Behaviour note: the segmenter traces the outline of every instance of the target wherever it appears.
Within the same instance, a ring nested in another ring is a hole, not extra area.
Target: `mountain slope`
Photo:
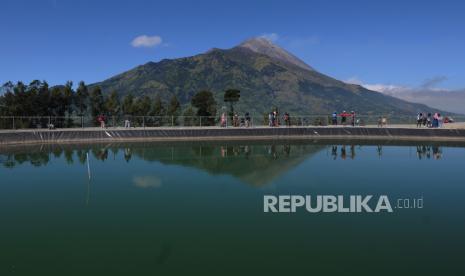
[[[197,92],[204,89],[210,90],[214,93],[219,106],[223,106],[223,94],[226,89],[235,88],[241,90],[241,97],[238,106],[238,111],[260,113],[267,112],[276,105],[282,112],[287,111],[296,114],[327,114],[334,111],[353,110],[365,114],[384,114],[388,113],[407,114],[413,114],[419,111],[431,110],[424,105],[411,103],[373,91],[368,90],[360,86],[341,82],[318,72],[284,50],[268,42],[264,44],[263,39],[248,40],[235,48],[225,50],[214,49],[202,54],[190,57],[161,61],[156,63],[150,62],[94,85],[100,85],[105,94],[115,90],[122,95],[130,93],[136,96],[147,95],[152,96],[159,94],[167,101],[174,93],[183,105],[188,104],[192,96]]]
[[[285,63],[292,64],[307,70],[314,71],[314,69],[301,60],[285,50],[277,46],[272,43],[267,39],[263,38],[254,38],[241,43],[238,47],[246,48],[254,52],[268,56],[274,59]]]

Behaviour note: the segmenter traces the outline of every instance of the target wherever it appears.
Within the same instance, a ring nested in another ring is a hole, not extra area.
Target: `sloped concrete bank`
[[[277,128],[215,128],[161,128],[139,129],[75,129],[53,130],[15,130],[0,131],[0,145],[47,143],[76,143],[99,142],[138,141],[196,141],[219,140],[259,140],[282,139],[330,139],[399,140],[424,141],[465,141],[465,129],[426,129],[406,128],[336,127],[293,127],[287,128],[283,127]]]

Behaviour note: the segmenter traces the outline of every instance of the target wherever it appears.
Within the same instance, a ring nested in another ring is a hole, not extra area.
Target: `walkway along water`
[[[155,128],[116,129],[101,129],[97,128],[77,129],[49,130],[44,129],[36,130],[6,130],[0,131],[0,145],[39,143],[70,143],[83,142],[142,141],[163,141],[190,140],[194,141],[203,140],[256,140],[279,139],[367,139],[427,141],[465,141],[465,129],[437,129],[397,127],[386,127],[382,128],[370,127],[284,127],[270,128],[266,127],[244,128],[196,127],[168,128],[159,127]]]

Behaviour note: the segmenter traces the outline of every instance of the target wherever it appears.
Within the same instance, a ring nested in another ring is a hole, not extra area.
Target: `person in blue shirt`
[[[337,112],[335,112],[337,111],[333,112],[332,117],[332,125],[337,125]]]

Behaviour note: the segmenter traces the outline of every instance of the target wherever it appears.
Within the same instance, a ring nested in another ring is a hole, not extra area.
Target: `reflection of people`
[[[426,156],[429,160],[431,157],[431,148],[432,147],[428,146],[426,148]]]
[[[355,146],[353,145],[350,146],[351,155],[351,159],[354,159],[355,157]]]
[[[274,145],[270,145],[268,149],[268,154],[272,156],[274,159],[278,159],[277,158],[276,146]]]
[[[248,159],[250,155],[250,149],[248,145],[244,147],[244,151],[246,159]]]
[[[232,149],[234,156],[238,156],[240,153],[240,148],[238,147],[232,147]]]
[[[377,147],[378,156],[381,157],[382,155],[382,147],[383,146],[379,145]]]
[[[441,159],[442,156],[442,152],[438,146],[434,146],[432,147],[433,155],[434,159]]]
[[[341,157],[344,161],[346,158],[346,149],[344,144],[341,148]]]
[[[424,158],[429,159],[431,158],[431,148],[432,147],[423,145],[421,146],[417,146],[417,156],[420,160]]]
[[[130,148],[125,148],[124,151],[124,159],[128,162],[129,162],[132,156],[132,153]]]
[[[333,158],[333,160],[336,160],[337,158],[337,149],[338,149],[336,145],[334,145],[332,146],[332,150],[331,154]]]
[[[421,146],[417,146],[416,149],[417,147],[417,155],[418,159],[420,159],[421,161],[422,157],[422,151]]]
[[[286,156],[289,156],[290,154],[291,146],[289,145],[284,145],[283,148],[283,150]]]

